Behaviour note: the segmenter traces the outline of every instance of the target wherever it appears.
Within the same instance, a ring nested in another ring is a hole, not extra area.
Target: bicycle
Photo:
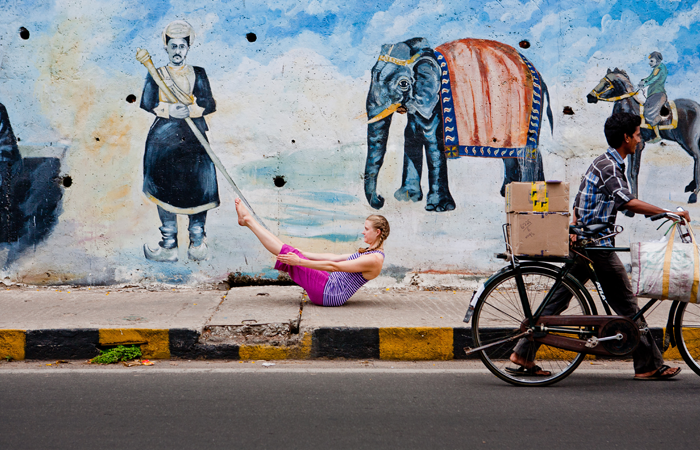
[[[612,237],[622,232],[622,227],[615,226],[609,231],[610,225],[570,226],[570,233],[578,236],[569,257],[515,257],[510,249],[507,224],[503,228],[507,252],[496,257],[509,260],[509,265],[495,273],[473,294],[464,322],[472,322],[472,337],[474,348],[465,347],[467,354],[478,353],[485,366],[500,379],[516,385],[551,385],[569,376],[588,355],[621,357],[631,355],[638,345],[641,334],[651,333],[646,323],[638,320],[657,303],[658,299],[650,299],[632,319],[614,315],[604,294],[593,265],[589,263],[591,279],[600,298],[606,315],[598,315],[597,308],[588,290],[569,273],[575,261],[593,252],[605,251],[630,252],[629,248],[595,246],[600,240]],[[664,334],[662,353],[670,346],[677,347],[683,359],[696,374],[700,375],[700,305],[677,301],[672,301]],[[537,364],[551,374],[539,376],[517,372],[509,358],[516,341],[528,340],[536,353]],[[560,314],[548,316],[541,314],[559,288],[572,298]],[[678,224],[677,228],[683,242],[690,242],[690,234],[678,215],[668,212],[650,217],[652,221],[665,218]],[[598,238],[593,238],[602,232],[611,233]]]

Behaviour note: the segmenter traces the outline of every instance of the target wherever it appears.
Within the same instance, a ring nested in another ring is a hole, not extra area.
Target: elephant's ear
[[[417,59],[413,66],[414,79],[415,79],[412,98],[407,103],[407,107],[414,110],[423,117],[427,119],[431,117],[434,113],[434,109],[439,100],[440,74],[440,68],[432,51]]]

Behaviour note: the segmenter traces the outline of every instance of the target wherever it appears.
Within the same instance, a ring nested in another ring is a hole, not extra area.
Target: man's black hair
[[[166,34],[165,38],[166,42],[166,46],[167,46],[169,42],[172,38]],[[185,36],[187,37],[182,38],[186,40],[188,47],[190,47],[190,38],[189,36]]]
[[[662,54],[656,50],[649,55],[649,60],[650,58],[654,58],[659,62],[663,60]]]
[[[623,112],[611,115],[605,122],[604,131],[608,145],[615,150],[621,147],[624,141],[624,136],[626,135],[630,137],[635,133],[636,129],[641,123],[641,118],[637,115]]]

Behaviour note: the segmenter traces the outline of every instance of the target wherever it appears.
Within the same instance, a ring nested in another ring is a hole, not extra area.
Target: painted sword
[[[254,218],[259,223],[269,231],[269,229],[261,219],[257,215],[231,177],[228,172],[212,149],[209,143],[194,123],[190,117],[184,119],[219,171],[229,183],[236,194],[242,201]],[[144,65],[153,79],[169,102],[174,103],[180,103],[180,100],[176,97],[165,83],[155,67],[147,50],[138,48],[136,55],[136,59]]]

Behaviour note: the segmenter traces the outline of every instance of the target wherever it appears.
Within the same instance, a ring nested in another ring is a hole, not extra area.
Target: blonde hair
[[[389,223],[385,217],[380,215],[370,215],[365,219],[370,222],[375,229],[380,230],[379,240],[378,244],[374,246],[374,249],[380,248],[388,237],[390,233],[390,227]],[[368,251],[371,249],[369,248],[360,248],[358,253],[363,253]]]

